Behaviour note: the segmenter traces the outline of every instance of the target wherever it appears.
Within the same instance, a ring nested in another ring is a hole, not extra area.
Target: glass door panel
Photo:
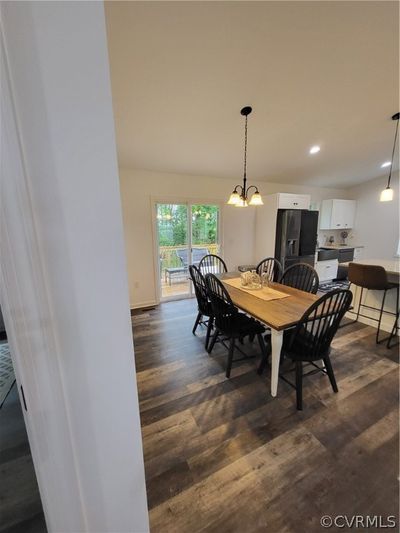
[[[191,295],[191,289],[188,278],[189,277],[188,266],[190,263],[190,241],[189,237],[190,233],[190,223],[188,215],[188,208],[187,204],[163,204],[159,203],[156,206],[159,263],[160,269],[161,300],[187,297]]]
[[[158,238],[159,278],[161,301],[169,300],[193,296],[192,286],[189,280],[188,265],[193,264],[198,266],[202,257],[208,254],[220,255],[220,241],[219,237],[220,219],[220,209],[218,205],[209,204],[165,203],[156,203],[157,234]]]
[[[211,254],[220,255],[219,223],[220,213],[220,209],[218,205],[206,204],[191,204],[191,233],[192,263],[197,266],[204,255]]]

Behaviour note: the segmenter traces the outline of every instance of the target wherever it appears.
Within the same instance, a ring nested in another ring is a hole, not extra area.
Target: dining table
[[[279,369],[281,351],[284,331],[296,325],[300,320],[307,309],[318,299],[317,295],[274,282],[268,283],[268,288],[272,289],[271,294],[271,299],[263,299],[257,290],[250,291],[240,287],[240,272],[231,272],[218,275],[227,290],[235,306],[258,320],[271,329],[271,395],[275,397],[278,389]],[[273,291],[282,294],[274,298]]]

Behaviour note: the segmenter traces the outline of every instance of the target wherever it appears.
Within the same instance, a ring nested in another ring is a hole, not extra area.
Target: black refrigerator
[[[275,258],[279,260],[282,265],[283,269],[300,262],[309,264],[314,267],[317,242],[318,220],[318,211],[302,210],[293,210],[279,209],[277,216],[276,238],[275,245]]]

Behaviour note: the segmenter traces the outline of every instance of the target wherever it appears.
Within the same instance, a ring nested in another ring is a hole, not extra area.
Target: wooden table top
[[[277,283],[272,283],[270,287],[290,295],[289,297],[270,301],[265,301],[249,293],[236,288],[228,284],[224,285],[231,297],[233,302],[236,306],[250,314],[275,330],[283,330],[296,324],[309,306],[319,298],[318,296]],[[218,275],[222,282],[228,278],[232,278],[239,277],[241,273],[236,272]]]

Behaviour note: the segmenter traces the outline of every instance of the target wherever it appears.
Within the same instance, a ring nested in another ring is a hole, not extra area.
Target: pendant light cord
[[[392,172],[392,170],[394,158],[396,143],[398,132],[399,119],[397,119],[394,141],[392,153],[391,163],[389,175],[387,188],[390,188],[390,184]]]
[[[247,125],[248,117],[246,114],[245,121],[245,134],[244,153],[244,180],[248,179],[247,178],[246,174],[247,166]],[[245,195],[245,190],[244,193]]]

